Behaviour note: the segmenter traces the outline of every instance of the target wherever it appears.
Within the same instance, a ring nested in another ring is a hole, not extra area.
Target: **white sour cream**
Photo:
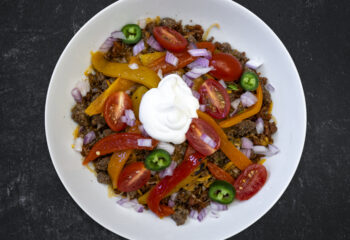
[[[179,144],[185,141],[185,135],[189,128],[192,118],[198,118],[196,111],[199,107],[199,102],[192,94],[191,90],[180,76],[176,74],[170,74],[161,80],[157,88],[150,89],[142,98],[139,111],[139,117],[146,132],[153,138],[160,141],[169,142],[176,144]]]

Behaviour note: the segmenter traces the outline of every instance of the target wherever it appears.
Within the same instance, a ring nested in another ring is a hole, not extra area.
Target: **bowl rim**
[[[53,90],[52,83],[63,57],[68,50],[70,46],[81,32],[90,25],[90,23],[110,9],[128,0],[119,0],[119,1],[112,3],[101,10],[86,22],[73,36],[65,47],[57,61],[50,79],[45,101],[45,130],[46,140],[51,160],[58,176],[64,187],[74,201],[88,216],[101,226],[115,234],[131,239],[132,237],[129,233],[121,231],[116,231],[110,227],[103,224],[101,220],[94,217],[90,210],[84,207],[79,200],[73,193],[73,192],[68,186],[67,182],[62,176],[55,161],[52,156],[53,148],[49,141],[51,135],[48,126],[48,105],[50,94]],[[252,225],[264,216],[276,203],[279,200],[290,184],[295,174],[302,157],[303,150],[305,146],[305,142],[307,130],[307,108],[303,86],[302,85],[300,76],[292,57],[287,49],[275,32],[258,16],[247,8],[234,1],[228,0],[219,0],[222,1],[229,2],[237,7],[240,11],[244,11],[252,16],[262,24],[266,26],[268,30],[277,41],[283,51],[285,51],[287,57],[292,64],[291,66],[297,75],[299,81],[297,81],[301,91],[302,102],[301,117],[305,124],[303,124],[301,132],[302,136],[301,148],[299,149],[298,156],[298,160],[295,165],[295,168],[290,173],[287,184],[280,189],[278,196],[272,201],[266,204],[264,211],[261,211],[258,217],[252,221],[246,224],[238,231],[233,235],[229,234],[224,237],[228,238],[238,234]]]

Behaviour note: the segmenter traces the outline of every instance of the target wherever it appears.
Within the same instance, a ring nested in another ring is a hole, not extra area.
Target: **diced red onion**
[[[190,212],[189,217],[195,219],[197,219],[198,215],[198,211],[192,209]]]
[[[126,123],[127,121],[127,120],[126,116],[121,116],[121,122]]]
[[[258,154],[262,154],[264,155],[268,153],[268,149],[264,146],[259,145],[255,145],[254,147],[253,145],[252,151],[253,149],[254,153]]]
[[[135,205],[134,209],[139,213],[142,213],[144,209],[144,206],[140,204],[136,204],[138,205]]]
[[[280,151],[278,147],[272,144],[270,144],[268,145],[268,149],[269,153],[268,151],[268,156],[272,156],[278,153],[280,152],[278,151]]]
[[[249,107],[253,105],[257,102],[257,97],[253,94],[250,92],[248,91],[246,92],[240,96],[240,98],[241,102],[244,107]]]
[[[198,221],[200,221],[201,222],[207,215],[209,211],[208,212],[208,208],[203,208],[198,214],[198,218],[197,216]]]
[[[206,105],[205,104],[201,104],[199,107],[199,110],[203,112],[205,112],[206,108]]]
[[[124,122],[125,120],[125,123],[129,126],[134,126],[135,124],[136,119],[134,114],[133,110],[129,109],[126,109],[124,113],[125,118],[121,117],[121,121]]]
[[[175,161],[172,161],[170,165],[170,166],[163,170],[159,172],[159,178],[161,178],[161,179],[167,176],[172,176],[173,173],[177,165]]]
[[[110,36],[110,37],[107,38],[100,47],[99,50],[101,52],[108,52],[108,50],[113,46],[113,42],[117,39],[115,38]]]
[[[116,39],[126,39],[126,38],[123,32],[121,31],[115,31],[111,33],[111,37],[112,37]]]
[[[226,90],[227,86],[224,80],[222,80],[222,79],[218,81]]]
[[[144,208],[144,206],[143,205],[138,203],[136,199],[130,200],[127,198],[122,198],[116,202],[118,203],[118,204],[123,207],[128,208],[132,208],[136,211],[140,213],[143,212]]]
[[[131,63],[133,64],[129,64],[128,67],[133,70],[140,68],[139,67],[137,63]]]
[[[175,146],[169,143],[165,142],[159,142],[157,146],[157,149],[162,149],[166,151],[171,155],[173,155],[173,154],[175,150]]]
[[[118,204],[122,206],[130,201],[129,200],[128,198],[122,198],[116,202],[118,203]]]
[[[145,45],[143,40],[141,39],[133,48],[133,55],[135,56],[145,49]]]
[[[202,139],[204,143],[208,144],[211,148],[215,148],[217,144],[215,142],[211,137],[204,133],[203,133],[200,138],[201,138],[201,141]]]
[[[149,137],[149,135],[144,128],[143,125],[139,125],[138,127],[141,132],[142,135],[146,137]]]
[[[193,71],[189,71],[185,73],[185,77],[186,76],[193,79],[200,77],[202,74],[196,73],[191,72]]]
[[[84,125],[83,127],[82,125],[79,129],[79,133],[83,133],[83,132],[85,129]]]
[[[208,215],[210,217],[215,218],[219,218],[219,212],[214,210],[211,210]]]
[[[189,49],[188,51],[191,56],[199,57],[203,56],[201,57],[207,57],[211,55],[211,53],[206,49]]]
[[[143,147],[152,147],[152,140],[150,139],[138,139],[138,146]]]
[[[79,137],[75,139],[74,144],[74,150],[78,152],[81,152],[82,150],[83,142],[83,138]]]
[[[175,55],[168,51],[166,51],[165,62],[174,66],[178,66],[177,65],[179,61],[179,60]]]
[[[147,44],[151,46],[154,49],[158,51],[162,51],[164,50],[161,46],[156,40],[153,36],[150,36],[147,41]]]
[[[200,96],[199,92],[198,92],[194,90],[192,90],[192,93],[195,98],[199,99],[200,97]]]
[[[83,97],[87,95],[86,94],[90,91],[90,84],[88,80],[80,80],[82,81],[78,81],[76,85],[76,89],[77,88],[79,89],[81,94]]]
[[[196,60],[186,66],[191,69],[192,69],[196,67],[207,68],[209,65],[209,60],[205,58],[197,58]]]
[[[175,206],[175,202],[173,200],[169,199],[168,204],[169,207],[174,207]]]
[[[193,84],[194,84],[193,80],[188,77],[189,76],[183,75],[182,77],[184,81],[187,85],[188,87],[192,88]]]
[[[71,94],[76,102],[79,103],[83,102],[82,101],[82,96],[80,90],[78,88],[74,88],[71,90]]]
[[[271,91],[271,93],[275,91],[275,88],[269,83],[268,84],[267,83],[265,87],[270,93]]]
[[[239,98],[237,99],[235,99],[235,100],[231,102],[231,105],[233,109],[237,109],[241,101]]]
[[[214,68],[210,67],[204,67],[206,68],[200,67],[195,67],[185,74],[187,76],[194,79],[195,78],[197,78],[204,74],[208,73],[209,72]]]
[[[195,43],[191,42],[190,42],[188,46],[188,49],[197,49],[197,47]]]
[[[228,115],[231,117],[235,115],[237,113],[238,109],[234,109],[234,111],[233,111]]]
[[[171,194],[170,199],[173,201],[175,201],[178,194],[178,192],[174,192],[176,193]]]
[[[241,152],[248,158],[250,158],[251,154],[251,149],[240,149]]]
[[[162,71],[160,68],[157,73],[158,76],[161,80],[163,77]]]
[[[255,70],[259,68],[263,63],[261,60],[257,59],[250,59],[245,65],[249,68],[253,69]]]
[[[260,116],[256,121],[256,130],[258,134],[262,134],[264,131],[264,122],[262,118]]]
[[[211,201],[210,206],[211,209],[215,211],[223,211],[228,210],[228,206],[223,204],[218,203],[213,201]]]
[[[242,137],[241,140],[241,147],[247,149],[252,149],[253,147],[253,142],[249,139],[245,137]]]
[[[85,145],[91,143],[96,137],[96,136],[94,131],[91,131],[85,135],[84,138],[83,144]]]

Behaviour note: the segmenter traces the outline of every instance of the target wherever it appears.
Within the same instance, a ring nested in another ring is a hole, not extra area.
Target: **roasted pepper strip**
[[[140,54],[139,57],[140,60],[143,65],[146,66],[150,64],[156,60],[164,56],[165,56],[166,53],[164,52],[154,52],[152,53]]]
[[[212,126],[219,135],[221,141],[220,148],[227,157],[241,170],[243,170],[252,163],[250,159],[248,158],[234,146],[232,142],[229,141],[226,135],[222,129],[216,122],[216,121],[207,114],[200,111],[197,111],[198,117],[202,119]]]
[[[120,151],[116,152],[112,155],[108,164],[108,166],[107,171],[111,179],[113,189],[117,189],[117,185],[119,177],[120,174],[125,164],[133,150],[129,150],[131,149],[124,151]]]
[[[160,80],[157,74],[149,68],[144,66],[140,66],[136,69],[130,69],[129,64],[125,63],[121,63],[111,62],[107,61],[104,57],[104,54],[100,52],[96,52],[92,54],[91,61],[94,68],[98,71],[109,77],[120,77],[144,85],[149,88],[153,88],[157,87]]]
[[[199,153],[195,152],[195,153],[191,154],[186,158],[178,165],[174,171],[172,176],[168,176],[162,179],[151,191],[147,200],[148,207],[156,214],[161,218],[169,215],[173,213],[173,211],[169,206],[160,205],[160,201],[170,192],[182,181],[194,171],[200,163],[202,158],[205,157]]]
[[[216,164],[209,162],[208,161],[207,166],[210,172],[216,179],[225,181],[233,185],[234,183],[234,179],[231,175],[221,168],[216,165]]]
[[[212,53],[214,53],[215,47],[215,45],[211,42],[203,41],[205,42],[200,42],[196,43],[197,48],[205,48],[211,52]]]
[[[100,95],[92,102],[90,104],[85,110],[85,113],[90,116],[98,114],[103,112],[104,103],[111,94],[118,91],[125,91],[131,88],[134,84],[132,81],[129,81],[124,79],[118,78]]]
[[[257,102],[252,106],[243,112],[228,119],[224,120],[219,123],[220,127],[225,128],[227,128],[237,124],[246,119],[256,114],[261,110],[263,99],[263,94],[261,85],[260,83],[258,89],[257,87],[257,92],[256,96],[257,98]]]
[[[186,51],[183,52],[177,53],[173,53],[179,60],[177,66],[174,66],[168,63],[166,63],[165,58],[165,56],[159,58],[148,65],[147,66],[156,72],[161,69],[163,74],[165,74],[182,68],[186,66],[190,63],[194,61],[197,58],[192,56]]]
[[[92,148],[89,153],[83,162],[84,166],[91,161],[101,156],[118,151],[130,149],[139,149],[152,150],[156,146],[158,142],[154,139],[145,137],[140,134],[134,133],[115,133],[103,138],[96,143]],[[152,141],[151,147],[139,146],[138,141],[141,139],[147,139]]]
[[[139,105],[140,107],[141,100],[143,96],[148,90],[145,86],[139,86],[132,95],[131,99],[132,99],[133,110],[135,114],[136,118],[139,118]]]

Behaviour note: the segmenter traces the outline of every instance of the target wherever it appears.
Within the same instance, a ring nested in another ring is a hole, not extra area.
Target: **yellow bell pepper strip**
[[[263,99],[263,94],[261,85],[260,83],[258,89],[257,87],[257,92],[256,96],[257,98],[257,102],[252,106],[243,112],[232,117],[222,121],[219,123],[220,127],[225,128],[227,128],[237,124],[246,119],[256,114],[261,110]]]
[[[139,107],[141,102],[142,96],[149,90],[144,86],[139,86],[132,95],[131,100],[132,100],[133,110],[135,114],[136,118],[139,118]]]
[[[131,88],[134,84],[132,81],[127,80],[119,78],[118,78],[99,96],[86,108],[85,113],[90,116],[104,112],[103,111],[104,103],[111,94],[118,91],[125,91]]]
[[[111,179],[113,189],[117,189],[117,185],[119,177],[120,174],[125,164],[133,150],[127,150],[123,151],[120,151],[113,153],[108,164],[108,166],[107,171]]]
[[[192,89],[196,91],[199,91],[200,86],[202,85],[205,80],[201,77],[199,77],[193,80],[193,84]]]
[[[138,57],[134,56],[131,56],[129,62],[129,64],[131,64],[135,63],[139,65],[141,65],[141,63]]]
[[[110,62],[105,59],[103,53],[99,52],[92,53],[91,61],[94,68],[105,75],[111,77],[120,77],[140,84],[144,85],[149,88],[153,88],[157,87],[160,80],[157,74],[149,68],[144,66],[140,66],[136,69],[130,69],[128,63],[122,63]]]
[[[165,56],[165,52],[154,52],[152,53],[140,54],[139,57],[140,60],[143,65],[146,66],[150,64],[156,60],[164,56]]]
[[[197,111],[198,117],[205,121],[213,127],[220,137],[221,142],[220,147],[220,148],[223,152],[234,164],[236,166],[241,170],[243,170],[251,164],[252,164],[251,160],[248,158],[234,146],[234,144],[228,140],[227,136],[222,129],[216,122],[216,121],[207,114],[200,111]]]

